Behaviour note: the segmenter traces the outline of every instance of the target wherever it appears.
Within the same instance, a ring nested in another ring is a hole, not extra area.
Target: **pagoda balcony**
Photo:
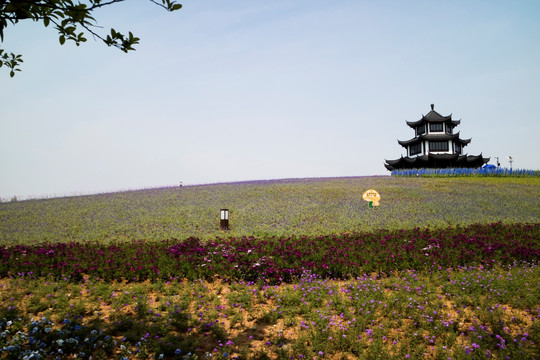
[[[415,144],[419,142],[428,141],[440,141],[457,140],[461,143],[466,144],[470,143],[471,139],[459,139],[459,132],[453,134],[440,133],[432,134],[434,133],[429,134],[425,134],[417,136],[409,140],[404,141],[398,140],[398,143],[404,147]]]

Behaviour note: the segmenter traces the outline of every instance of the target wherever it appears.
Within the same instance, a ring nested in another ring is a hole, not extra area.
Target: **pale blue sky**
[[[290,0],[262,1],[185,0],[182,10],[169,14],[148,1],[130,1],[107,7],[94,15],[102,27],[131,32],[142,39],[135,52],[125,54],[92,39],[78,48],[72,42],[60,47],[55,30],[35,23],[23,23],[7,28],[1,48],[24,55],[23,71],[10,79],[8,71],[0,71],[0,197],[46,196],[110,191],[171,185],[282,178],[387,175],[383,160],[398,158],[405,151],[396,141],[409,139],[415,134],[404,122],[419,120],[434,102],[436,111],[463,120],[458,129],[463,139],[473,138],[464,152],[493,158],[499,156],[503,166],[509,167],[507,156],[515,156],[514,168],[540,169],[540,1],[345,1]]]

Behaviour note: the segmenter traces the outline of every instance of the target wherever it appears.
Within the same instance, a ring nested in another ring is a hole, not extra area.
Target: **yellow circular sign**
[[[363,195],[363,198],[364,200],[372,203],[372,205],[377,206],[379,206],[379,201],[381,198],[381,197],[377,191],[372,189],[368,189]]]

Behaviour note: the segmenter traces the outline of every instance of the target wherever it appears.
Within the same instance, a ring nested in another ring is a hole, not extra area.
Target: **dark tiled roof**
[[[489,162],[490,158],[485,158],[481,155],[437,154],[431,154],[415,157],[404,157],[394,160],[386,160],[385,167],[389,170],[423,168],[474,168],[483,166],[485,163]]]
[[[405,147],[409,145],[417,143],[421,141],[439,141],[452,140],[463,145],[470,143],[471,139],[459,139],[459,132],[453,134],[440,133],[438,134],[426,134],[418,136],[409,140],[402,141],[398,140],[399,144]]]
[[[406,121],[407,125],[413,128],[424,123],[435,123],[448,122],[454,127],[460,124],[460,120],[452,120],[452,114],[447,116],[443,116],[434,110],[434,106],[432,103],[432,110],[427,114],[422,116],[421,120],[413,121]]]

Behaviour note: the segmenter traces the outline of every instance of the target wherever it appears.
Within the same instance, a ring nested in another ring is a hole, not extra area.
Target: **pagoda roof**
[[[444,133],[438,134],[426,134],[420,135],[409,140],[402,141],[398,140],[399,144],[405,147],[425,140],[430,141],[438,141],[453,140],[462,144],[462,145],[466,145],[470,143],[472,139],[459,139],[459,132],[453,134],[448,134]]]
[[[422,115],[422,119],[415,121],[406,121],[407,125],[413,128],[418,126],[425,122],[430,123],[435,123],[448,122],[454,127],[460,124],[461,120],[452,120],[452,114],[447,116],[443,116],[434,110],[434,104],[431,104],[431,111],[425,115]]]
[[[401,158],[393,160],[385,160],[386,162],[385,166],[389,171],[401,169],[428,168],[475,168],[483,166],[485,163],[489,162],[490,158],[483,158],[482,154],[478,155],[439,154],[433,154],[429,154],[416,157],[405,157],[401,156]]]

